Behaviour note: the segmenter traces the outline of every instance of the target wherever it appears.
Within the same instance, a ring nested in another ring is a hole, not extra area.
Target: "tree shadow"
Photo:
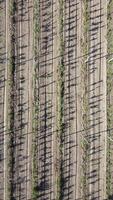
[[[108,195],[108,200],[113,200],[113,194],[109,196]]]

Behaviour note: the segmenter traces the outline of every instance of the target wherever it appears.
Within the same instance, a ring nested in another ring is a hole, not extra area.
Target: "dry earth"
[[[106,64],[107,46],[107,0],[75,0],[65,0],[38,0],[38,16],[34,15],[35,0],[5,0],[0,2],[0,86],[0,184],[0,200],[28,200],[32,199],[47,200],[102,200],[106,199],[106,169],[107,161],[106,157],[107,149],[107,107],[106,98],[107,86],[106,82],[107,76]],[[11,104],[8,100],[10,93],[10,88],[14,94],[12,100],[14,108],[13,123],[12,127],[13,139],[12,147],[13,151],[11,155],[13,158],[13,162],[11,174],[11,185],[12,197],[8,197],[9,178],[8,151],[8,144],[10,133],[8,129],[9,113]],[[9,54],[11,43],[11,28],[12,26],[14,33],[14,61],[13,86],[9,84],[10,62]],[[37,183],[35,186],[35,192],[37,191],[38,197],[34,197],[33,183],[34,179],[33,174],[34,167],[33,162],[34,158],[37,163],[36,177]],[[12,25],[9,9],[9,5],[12,1],[15,7],[14,11],[14,22]],[[36,152],[35,159],[32,151],[33,145],[33,135],[35,135]],[[34,123],[33,119],[37,125],[37,129],[33,129]],[[37,33],[40,39],[35,42]],[[38,27],[34,26],[37,19]],[[38,49],[35,53],[34,46]],[[35,112],[32,110],[35,106]]]

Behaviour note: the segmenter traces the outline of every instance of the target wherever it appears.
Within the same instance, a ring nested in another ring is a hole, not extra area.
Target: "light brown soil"
[[[32,74],[33,66],[32,68],[33,62],[33,29],[32,31],[33,25],[32,23],[33,19],[33,2],[31,1],[26,1],[22,3],[22,2],[18,1],[17,4],[18,13],[17,20],[17,59],[18,67],[16,71],[17,81],[16,83],[17,87],[17,115],[15,118],[15,124],[17,131],[16,135],[17,143],[15,151],[16,152],[15,156],[16,162],[15,174],[16,186],[16,191],[15,193],[17,199],[20,195],[21,200],[22,198],[27,199],[31,199],[31,143],[32,139],[31,135],[32,131]]]
[[[12,184],[14,189],[13,192],[13,197],[17,199],[31,199],[31,171],[30,167],[31,163],[31,144],[32,139],[31,138],[32,126],[31,122],[32,122],[31,118],[32,104],[31,99],[32,101],[32,67],[33,53],[32,27],[31,29],[33,18],[32,19],[33,11],[31,15],[32,7],[33,9],[32,1],[27,1],[22,4],[19,0],[16,5],[15,24],[15,40],[16,38],[15,47],[15,63],[14,86],[14,112],[15,110],[14,119],[14,140],[13,147],[14,157],[13,178],[13,182]],[[6,109],[6,119],[5,123],[7,127],[7,124],[8,112]],[[7,15],[7,19],[10,19],[9,12],[9,8],[8,6]],[[8,89],[7,90],[6,99],[10,95]],[[6,189],[6,194],[3,199],[7,199],[7,187]],[[8,51],[10,42],[6,44]],[[10,34],[8,36],[10,41]],[[8,64],[8,70],[10,70]],[[6,154],[6,160],[8,159]],[[8,25],[9,28],[10,21]],[[9,82],[5,84],[7,85],[9,83]],[[3,180],[6,182],[8,180]],[[7,165],[6,168],[7,170]]]
[[[100,4],[100,1],[96,0],[98,1],[92,1],[90,4],[91,17],[90,24],[90,32],[89,36],[90,40],[90,56],[91,64],[89,61],[89,68],[90,72],[89,77],[89,88],[90,92],[89,93],[90,115],[90,146],[89,163],[90,161],[89,179],[90,199],[95,198],[101,199],[105,199],[106,198],[105,193],[106,195],[106,129],[107,131],[106,122],[106,59],[105,55],[107,54],[106,47],[106,37],[107,31],[106,27],[107,23],[107,9],[106,0],[105,2]]]
[[[6,10],[5,9],[6,7],[5,2],[1,2],[0,5],[0,56],[1,54],[0,61],[0,198],[2,199],[4,198],[5,184],[5,169],[6,171],[5,164],[5,150],[4,146],[5,142],[5,125],[4,121],[5,117],[4,113],[5,101],[5,75],[6,57],[5,43],[6,31],[5,14]]]
[[[81,42],[83,39],[83,20],[84,16],[83,14],[84,2],[80,0],[74,1],[64,1],[64,12],[63,16],[64,22],[64,35],[63,33],[65,47],[64,52],[64,81],[63,112],[64,128],[62,137],[62,141],[59,142],[57,130],[58,100],[57,85],[58,87],[58,71],[60,56],[59,12],[60,6],[58,0],[40,0],[40,33],[38,67],[35,73],[37,78],[36,95],[39,99],[39,108],[38,119],[39,126],[36,131],[37,155],[36,159],[38,164],[38,183],[37,188],[39,196],[38,200],[57,200],[58,190],[58,185],[57,181],[60,173],[59,164],[62,160],[62,200],[89,200],[93,199],[104,200],[106,197],[106,116],[106,50],[107,46],[106,42],[107,26],[107,1],[93,0],[88,3],[90,16],[89,17],[89,28],[88,32],[89,38],[89,52],[87,65],[88,67],[88,77],[87,79],[89,115],[89,128],[88,132],[90,144],[88,158],[89,160],[86,178],[88,183],[88,196],[83,199],[83,184],[82,179],[83,174],[82,170],[83,164],[83,152],[81,144],[83,141],[83,134],[85,131],[82,124],[83,116],[83,104],[82,95],[85,82],[82,78],[82,65],[86,56],[83,52],[83,47]],[[32,114],[34,94],[33,81],[34,66],[35,62],[33,48],[33,0],[19,1],[15,1],[17,10],[15,16],[15,36],[16,40],[15,45],[15,71],[14,88],[15,92],[14,125],[14,157],[13,180],[13,197],[17,200],[25,199],[30,200],[32,191],[32,140],[33,112]],[[0,140],[0,155],[2,158],[0,161],[0,199],[9,200],[7,197],[7,164],[6,166],[7,157],[6,153],[7,147],[7,137],[5,133],[7,130],[8,108],[9,102],[7,102],[9,93],[8,88],[7,74],[8,64],[8,58],[4,72],[4,63],[0,64],[0,118],[1,133]],[[1,44],[7,50],[0,49],[1,54],[9,50],[9,43],[10,35],[8,35],[9,29],[9,17],[8,8],[9,0],[7,3],[1,2],[1,7],[6,8],[7,13],[3,12],[4,20],[0,22],[0,26],[6,38],[6,44],[2,40]],[[6,81],[4,90],[4,76]],[[62,149],[62,156],[60,153],[60,146]]]

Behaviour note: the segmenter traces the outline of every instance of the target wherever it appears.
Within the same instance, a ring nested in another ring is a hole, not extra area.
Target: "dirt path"
[[[6,45],[5,41],[6,33],[6,20],[5,16],[6,12],[6,2],[1,2],[0,5],[0,40],[0,196],[2,199],[5,198],[5,188],[6,184],[5,180],[6,164],[6,158],[5,147],[4,147],[6,142],[5,137],[6,131],[6,126],[5,121],[6,123],[4,112],[6,113],[6,101],[5,101],[6,99],[5,80],[7,72],[5,71],[6,61]]]
[[[15,154],[14,155],[15,162],[14,167],[14,176],[13,181],[14,189],[13,194],[16,199],[30,199],[31,193],[30,179],[31,169],[30,170],[31,161],[30,163],[31,157],[31,129],[32,131],[31,122],[31,118],[32,102],[31,104],[32,95],[30,96],[32,89],[31,85],[32,81],[32,28],[30,32],[29,29],[30,29],[32,22],[32,16],[29,17],[29,13],[32,8],[32,1],[27,1],[23,2],[18,1],[16,7],[17,10],[15,18],[16,19],[15,30],[16,43],[15,52],[16,59],[15,64],[16,69],[15,70],[15,118],[14,125],[15,129],[14,150]]]
[[[29,73],[28,82],[28,103],[29,107],[28,109],[29,111],[28,116],[29,114],[28,119],[28,153],[27,151],[28,157],[28,168],[27,172],[28,182],[27,189],[28,191],[27,196],[28,194],[27,199],[30,200],[31,198],[31,161],[32,141],[31,143],[32,139],[32,114],[33,114],[32,112],[33,108],[32,110],[33,94],[33,89],[32,91],[33,83],[32,85],[33,81],[33,1],[31,0],[29,0],[28,5],[28,12],[29,10],[28,14],[29,26],[28,24],[29,38],[28,45],[29,49],[28,54],[29,60],[29,64],[28,75]]]
[[[106,175],[106,56],[105,58],[106,52],[106,23],[107,25],[106,10],[107,6],[106,5],[106,0],[103,4],[102,2],[97,0],[98,1],[92,1],[90,4],[90,34],[89,32],[90,38],[90,52],[89,57],[90,55],[89,62],[89,81],[90,79],[89,88],[89,95],[90,117],[90,152],[89,157],[90,161],[89,182],[90,195],[90,199],[95,198],[101,199],[105,199],[106,183],[105,179]]]
[[[75,2],[67,1],[66,0],[65,7],[65,24],[64,28],[65,46],[64,61],[65,67],[65,81],[64,86],[65,90],[64,99],[64,121],[65,127],[63,139],[64,160],[63,161],[63,176],[64,180],[63,191],[63,199],[74,199],[79,198],[80,192],[79,193],[80,186],[79,182],[80,178],[80,171],[79,171],[81,163],[80,158],[80,137],[81,136],[76,133],[81,129],[80,126],[80,115],[78,111],[80,109],[79,104],[80,102],[80,98],[78,92],[80,86],[79,79],[80,70],[79,61],[78,57],[80,57],[80,31],[79,26],[81,18],[80,14],[81,10],[81,5],[80,1]]]
[[[103,79],[103,82],[101,86],[100,94],[103,93],[103,97],[102,104],[101,103],[100,108],[102,112],[102,120],[103,122],[100,127],[100,130],[102,130],[101,135],[100,141],[101,145],[102,152],[101,157],[100,174],[100,178],[101,180],[100,185],[101,191],[101,195],[103,199],[106,199],[106,159],[107,147],[106,149],[107,141],[107,111],[106,98],[107,88],[106,84],[107,74],[106,62],[107,48],[107,38],[106,40],[107,34],[107,3],[109,3],[105,0],[105,2],[101,2],[102,10],[101,15],[103,16],[102,21],[101,34],[101,38],[102,48],[101,53],[102,57],[101,62],[101,79]],[[104,170],[101,170],[102,169]]]
[[[52,168],[52,177],[53,191],[51,200],[56,199],[57,199],[58,190],[57,189],[58,168],[58,159],[57,161],[58,156],[58,152],[57,133],[57,118],[56,114],[57,106],[57,70],[59,62],[58,58],[59,56],[59,23],[58,17],[59,13],[58,6],[58,1],[54,0],[53,5],[53,31],[52,29],[53,33],[53,59],[52,57],[53,61],[53,94],[52,98],[53,104],[52,111],[53,109],[52,126],[52,149],[53,153],[52,162],[53,163]]]
[[[7,131],[7,118],[8,102],[8,95],[7,90],[8,92],[8,86],[7,88],[8,84],[8,52],[9,38],[8,31],[9,31],[8,12],[8,3],[6,0],[5,2],[4,12],[5,16],[4,15],[5,23],[5,33],[6,39],[5,46],[6,62],[6,67],[4,73],[5,71],[5,78],[4,93],[4,113],[3,111],[4,115],[4,126],[3,124],[4,130],[4,197],[3,195],[4,200],[7,200],[7,139],[6,135]]]
[[[54,121],[53,103],[54,105],[53,98],[53,30],[54,32],[53,25],[53,5],[51,1],[51,0],[47,2],[43,1],[40,1],[40,16],[41,20],[40,39],[39,67],[39,71],[37,75],[39,80],[39,122],[38,143],[38,181],[39,195],[39,199],[54,199],[53,191],[53,187],[54,187],[53,181],[55,182],[52,178],[54,172],[53,171],[54,167],[53,166],[53,155],[52,142],[54,131],[53,126],[54,128],[53,119]]]

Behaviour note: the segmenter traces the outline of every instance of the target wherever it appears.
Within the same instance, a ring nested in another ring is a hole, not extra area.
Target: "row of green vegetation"
[[[33,134],[32,151],[32,198],[33,200],[37,200],[38,196],[39,196],[38,185],[38,163],[37,158],[38,150],[37,139],[39,127],[39,93],[38,88],[39,90],[38,84],[39,60],[39,48],[40,30],[40,4],[39,0],[34,0],[34,7],[33,14],[34,12],[33,21],[34,26],[33,29],[33,36],[34,40],[33,44],[34,54],[34,71],[33,82],[34,94],[33,111]]]
[[[113,61],[109,62],[111,56],[110,56],[113,52],[113,13],[112,15],[113,7],[113,0],[109,1],[107,9],[107,52],[109,56],[109,59],[107,65],[107,131],[108,129],[107,134],[107,167],[106,184],[107,199],[110,200],[112,195],[113,195],[113,187],[112,182],[113,184],[112,176],[113,160],[112,156],[113,158],[112,146],[113,148],[113,129],[112,131],[113,125],[113,101],[112,103],[113,95]]]
[[[14,155],[13,157],[14,151],[13,147],[14,139],[14,82],[15,64],[15,2],[14,0],[10,0],[9,10],[10,26],[10,44],[9,48],[10,48],[9,52],[8,71],[8,124],[7,131],[8,129],[7,138],[7,176],[8,174],[7,181],[7,198],[8,200],[12,200],[13,198],[13,175]]]
[[[59,0],[59,38],[60,42],[59,46],[59,56],[60,54],[59,64],[57,70],[57,78],[58,76],[57,85],[57,139],[59,143],[58,145],[59,151],[59,159],[58,157],[59,163],[59,168],[57,178],[57,200],[61,200],[62,198],[62,178],[63,180],[62,173],[62,138],[63,132],[64,126],[63,128],[64,120],[64,116],[63,112],[64,108],[64,37],[63,33],[64,21],[64,0]]]
[[[88,2],[89,1],[85,0],[83,2],[83,33],[81,41],[81,47],[83,55],[83,58],[81,66],[81,74],[82,82],[81,80],[82,100],[82,126],[83,130],[82,133],[82,137],[81,146],[83,151],[82,158],[82,175],[81,180],[82,194],[82,198],[83,200],[87,200],[88,196],[88,179],[87,175],[89,159],[89,144],[88,137],[89,119],[89,110],[88,93],[88,65],[86,61],[88,56],[89,50],[88,36],[89,30],[89,9]]]

